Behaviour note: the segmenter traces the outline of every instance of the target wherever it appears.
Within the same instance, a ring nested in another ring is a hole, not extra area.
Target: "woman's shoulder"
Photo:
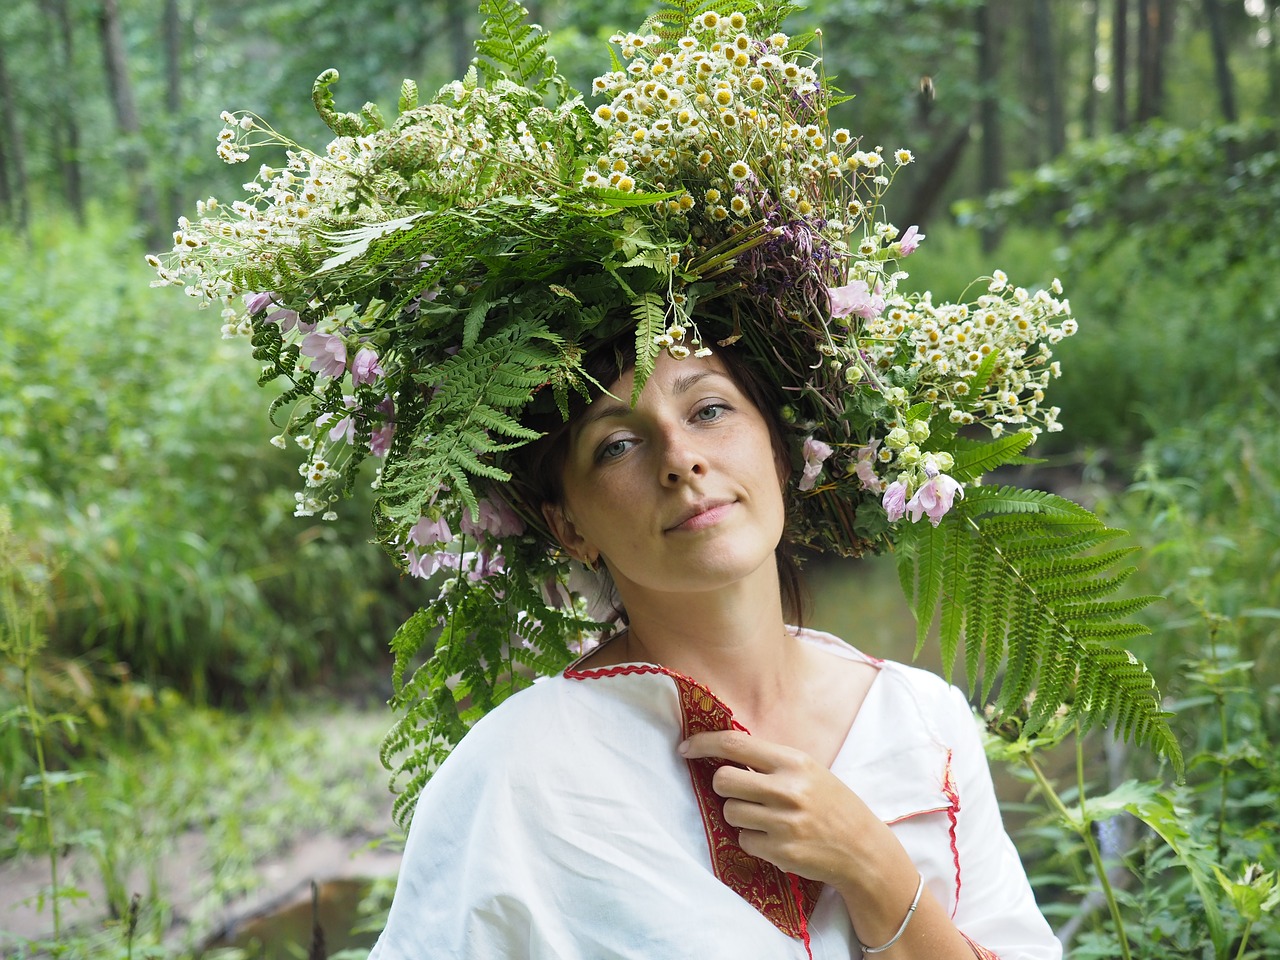
[[[880,697],[887,693],[892,700],[906,700],[931,727],[943,731],[961,715],[970,716],[967,698],[960,689],[933,671],[913,665],[873,656],[832,634],[804,627],[798,634],[802,639],[838,657],[875,666],[880,674],[876,681]]]

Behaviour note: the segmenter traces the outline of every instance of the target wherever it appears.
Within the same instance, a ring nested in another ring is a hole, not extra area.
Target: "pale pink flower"
[[[245,294],[245,303],[247,312],[251,315],[261,312],[276,301],[274,292],[263,292],[259,293]]]
[[[355,430],[355,420],[349,415],[339,419],[335,425],[330,429],[328,436],[331,442],[337,442],[342,439],[349,443],[354,440]],[[321,427],[333,420],[333,414],[325,413],[316,419],[316,426]],[[343,404],[349,411],[355,407],[355,398],[351,396],[343,396]]]
[[[797,489],[807,491],[812,489],[823,468],[823,462],[832,455],[833,450],[829,445],[810,436],[804,441],[803,450],[804,464],[803,473]]]
[[[833,318],[855,315],[864,319],[872,319],[880,314],[885,306],[885,300],[879,293],[878,287],[874,293],[865,281],[855,280],[844,286],[828,289],[831,314]]]
[[[479,501],[479,519],[472,522],[470,510],[464,511],[460,529],[466,535],[477,538],[487,534],[494,538],[517,536],[525,531],[525,523],[505,502],[486,498]]]
[[[378,353],[370,347],[362,347],[357,353],[352,363],[352,379],[354,385],[371,384],[379,377],[384,376],[385,372],[379,363]]]
[[[442,518],[433,521],[424,516],[409,530],[409,540],[418,546],[429,546],[436,543],[448,543],[453,539],[453,535],[446,521]]]
[[[394,412],[394,398],[388,394],[379,404],[377,408],[378,413],[384,418],[383,424],[375,428],[372,432],[370,440],[370,449],[372,454],[377,457],[385,457],[389,451],[390,446],[395,433]]]
[[[347,360],[346,353],[346,346],[342,338],[335,335],[312,332],[303,339],[299,349],[303,355],[313,358],[312,369],[322,376],[337,379],[345,373]]]
[[[917,225],[911,225],[904,233],[899,241],[901,256],[907,256],[913,253],[919,246],[921,241],[925,240],[925,235],[919,233]]]
[[[863,489],[873,493],[882,493],[885,485],[875,472],[875,458],[881,443],[880,439],[875,439],[869,444],[858,449],[855,470]]]
[[[927,480],[916,492],[907,505],[907,510],[913,522],[918,521],[922,515],[927,515],[935,528],[939,524],[943,516],[951,509],[956,498],[963,499],[964,494],[962,485],[954,479],[943,473],[938,473]]]
[[[888,485],[884,492],[882,498],[882,504],[890,522],[895,522],[904,516],[907,508],[907,496],[908,484],[906,478],[901,478]]]

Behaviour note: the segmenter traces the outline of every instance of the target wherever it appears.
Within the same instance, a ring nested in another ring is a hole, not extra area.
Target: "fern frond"
[[[980,686],[985,701],[1004,670],[995,710],[999,720],[1023,709],[1024,701],[1034,694],[1023,733],[1034,733],[1063,704],[1085,726],[1114,723],[1122,734],[1165,754],[1180,771],[1182,759],[1154,682],[1144,666],[1121,645],[1149,631],[1145,626],[1127,620],[1158,597],[1107,598],[1126,581],[1132,569],[1112,570],[1135,551],[1128,547],[1092,552],[1121,536],[1083,507],[1047,493],[1006,488],[972,487],[935,529],[922,522],[906,526],[900,538],[899,565],[917,620],[917,643],[922,643],[941,603],[943,667],[949,678],[962,632],[969,687]]]
[[[402,460],[399,468],[385,475],[380,507],[389,519],[405,524],[413,524],[445,482],[474,511],[477,501],[471,483],[472,476],[504,481],[510,476],[491,461],[494,455],[536,438],[538,433],[520,424],[510,412],[524,405],[558,362],[550,347],[559,340],[537,324],[512,325],[500,333],[463,348],[443,363],[413,374],[420,389],[433,393],[421,417],[430,435],[430,443]]]
[[[954,455],[954,465],[950,473],[954,478],[963,483],[974,479],[996,468],[1019,460],[1022,453],[1034,438],[1030,432],[1007,434],[993,441],[973,445],[953,444],[958,447]]]
[[[635,406],[645,383],[654,370],[658,349],[654,339],[662,334],[666,325],[666,305],[661,296],[653,292],[647,292],[640,295],[632,304],[632,315],[636,322],[635,339],[635,361],[631,405]]]
[[[548,35],[541,27],[524,22],[529,12],[515,0],[481,0],[480,13],[483,18],[480,39],[476,41],[477,58],[474,63],[488,86],[498,79],[504,79],[543,94],[558,75],[556,61],[547,52]]]

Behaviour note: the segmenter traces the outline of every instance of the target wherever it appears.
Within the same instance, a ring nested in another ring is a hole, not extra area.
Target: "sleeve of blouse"
[[[1003,825],[988,764],[973,714],[961,691],[952,686],[946,707],[945,725],[952,752],[950,773],[959,804],[955,828],[955,850],[959,871],[959,890],[953,919],[980,960],[1061,960],[1062,948],[1036,904],[1034,895],[1016,850]]]

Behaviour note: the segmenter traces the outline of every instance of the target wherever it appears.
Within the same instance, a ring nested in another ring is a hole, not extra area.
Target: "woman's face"
[[[774,452],[767,422],[715,356],[677,361],[662,353],[634,409],[604,394],[595,400],[572,427],[563,477],[564,504],[545,507],[548,523],[566,548],[584,563],[603,558],[627,606],[646,594],[685,593],[711,590],[757,576],[776,578],[774,551],[784,527],[782,487],[786,466]],[[609,387],[615,397],[630,398],[633,375],[630,371]]]

